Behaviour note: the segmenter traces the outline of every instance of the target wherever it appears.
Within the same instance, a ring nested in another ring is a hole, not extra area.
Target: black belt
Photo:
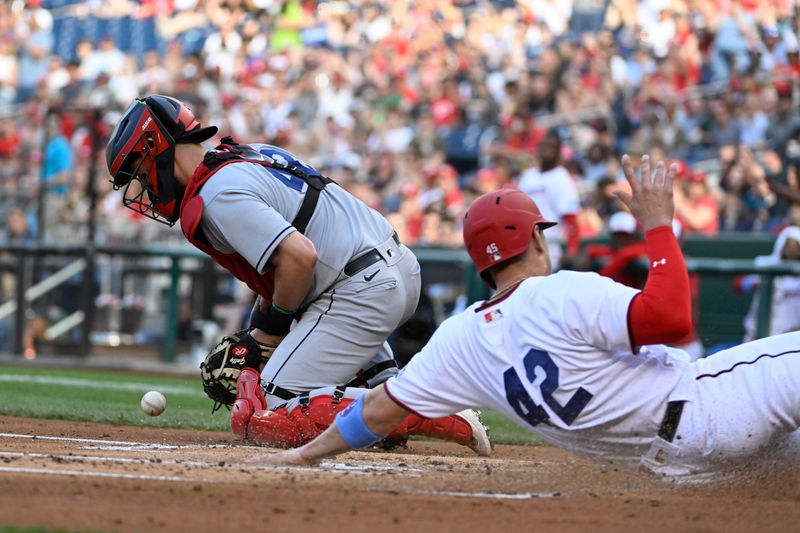
[[[287,401],[291,400],[297,396],[297,395],[271,382],[262,382],[261,387],[262,393],[265,396],[269,395],[273,395]]]
[[[382,259],[382,256],[377,249],[373,249],[350,261],[344,268],[344,272],[346,275],[351,277]],[[400,245],[398,234],[393,233],[392,237],[396,244]]]
[[[658,437],[668,442],[672,442],[674,440],[681,417],[685,402],[686,401],[672,401],[667,403],[666,411],[658,431]]]

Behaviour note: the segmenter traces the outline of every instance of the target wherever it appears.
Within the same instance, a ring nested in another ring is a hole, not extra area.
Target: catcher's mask
[[[176,181],[174,173],[174,152],[176,143],[199,143],[212,137],[217,131],[217,126],[202,127],[191,111],[179,100],[164,95],[154,95],[133,101],[116,126],[106,147],[106,160],[115,190],[124,187],[123,205],[149,218],[171,226],[177,221],[184,188]]]
[[[467,250],[477,270],[485,282],[492,288],[496,288],[494,281],[488,272],[489,268],[522,254],[527,250],[535,226],[546,229],[557,223],[545,220],[534,201],[524,192],[513,189],[501,189],[483,195],[475,200],[464,215],[463,236]]]

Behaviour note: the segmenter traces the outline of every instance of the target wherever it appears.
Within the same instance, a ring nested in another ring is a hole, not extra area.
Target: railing
[[[82,274],[81,309],[51,327],[49,337],[81,325],[80,353],[87,355],[92,351],[91,337],[95,306],[93,284],[97,255],[145,258],[164,258],[170,261],[169,268],[152,269],[153,274],[168,272],[170,279],[165,312],[166,320],[161,355],[163,361],[172,362],[176,359],[179,293],[179,283],[181,276],[195,270],[186,269],[182,264],[184,259],[201,260],[205,266],[212,265],[209,257],[195,249],[160,246],[135,247],[107,246],[94,247],[19,244],[3,246],[0,250],[15,257],[14,261],[0,264],[0,270],[14,273],[16,279],[15,300],[0,303],[0,319],[15,313],[15,329],[13,353],[22,354],[22,337],[25,325],[25,310],[29,304],[77,274]],[[769,327],[773,280],[778,275],[800,275],[800,263],[783,263],[762,267],[747,259],[687,258],[686,263],[690,272],[711,276],[752,273],[761,275],[761,287],[759,291],[759,311],[757,319],[757,336],[766,336]],[[486,297],[487,290],[473,268],[466,251],[462,250],[420,248],[413,250],[423,266],[423,278],[438,268],[437,278],[428,282],[462,283],[469,302]],[[37,283],[32,283],[33,259],[46,256],[69,257],[77,258]]]
[[[162,361],[171,362],[175,359],[177,339],[178,299],[178,286],[181,275],[186,272],[181,265],[182,259],[189,258],[210,262],[210,258],[199,251],[189,248],[177,248],[158,246],[138,247],[100,246],[96,247],[27,244],[5,245],[0,250],[16,257],[15,264],[6,263],[3,270],[15,272],[16,277],[15,300],[0,304],[0,318],[15,313],[14,342],[12,352],[22,354],[22,341],[25,324],[25,306],[19,302],[30,303],[77,274],[82,274],[81,311],[67,317],[60,323],[51,327],[51,335],[82,325],[81,344],[81,354],[88,355],[91,350],[91,332],[95,306],[93,290],[96,258],[100,255],[147,258],[157,257],[168,258],[171,262],[169,273],[171,278],[167,298],[165,336],[162,348]],[[46,256],[76,257],[80,258],[31,286],[32,258],[42,258]]]
[[[771,316],[773,285],[775,276],[789,275],[800,276],[800,263],[794,262],[783,262],[771,265],[756,265],[753,260],[739,259],[688,258],[685,262],[690,273],[714,275],[725,274],[759,274],[761,278],[758,295],[759,300],[756,333],[757,339],[768,335]]]

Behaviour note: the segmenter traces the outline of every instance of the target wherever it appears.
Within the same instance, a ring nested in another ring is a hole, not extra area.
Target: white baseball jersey
[[[669,401],[687,401],[676,442],[692,445],[692,458],[711,456],[719,450],[744,449],[756,441],[741,442],[758,433],[752,426],[712,428],[715,417],[745,416],[748,408],[763,427],[766,441],[773,430],[793,431],[800,422],[800,334],[778,342],[780,347],[746,344],[718,356],[692,363],[683,351],[660,345],[642,347],[638,354],[632,353],[627,325],[628,307],[637,291],[592,273],[562,271],[549,276],[528,278],[509,294],[497,300],[478,303],[443,323],[429,342],[396,377],[385,383],[388,394],[403,406],[425,417],[439,417],[471,407],[490,407],[551,442],[576,451],[640,458],[654,441]],[[780,372],[785,381],[766,391],[763,372]],[[695,401],[700,393],[713,397],[703,402]],[[726,391],[728,378],[738,389]],[[763,353],[786,355],[764,359]]]
[[[577,187],[569,173],[564,167],[559,166],[542,173],[538,168],[530,168],[522,173],[519,182],[519,189],[529,195],[535,202],[545,220],[559,223],[565,215],[576,214],[580,211],[580,205]],[[556,226],[548,232],[548,238],[562,236],[560,226]]]
[[[519,189],[529,195],[537,205],[544,219],[554,222],[560,222],[565,215],[577,214],[581,208],[576,184],[565,167],[559,166],[542,173],[538,168],[531,168],[522,173],[519,184]],[[547,237],[552,264],[557,268],[561,257],[561,244],[564,239],[563,225],[559,224],[547,230]]]

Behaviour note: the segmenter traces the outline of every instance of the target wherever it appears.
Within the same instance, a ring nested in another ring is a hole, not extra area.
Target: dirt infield
[[[647,474],[577,457],[551,447],[499,446],[491,459],[478,458],[460,447],[430,442],[412,442],[406,451],[350,453],[317,469],[256,467],[240,463],[255,448],[235,444],[227,434],[0,417],[0,525],[43,526],[70,530],[223,532],[228,531],[556,531],[563,533],[582,531],[798,531],[800,527],[800,472],[757,473],[742,481],[700,486],[674,486]]]

